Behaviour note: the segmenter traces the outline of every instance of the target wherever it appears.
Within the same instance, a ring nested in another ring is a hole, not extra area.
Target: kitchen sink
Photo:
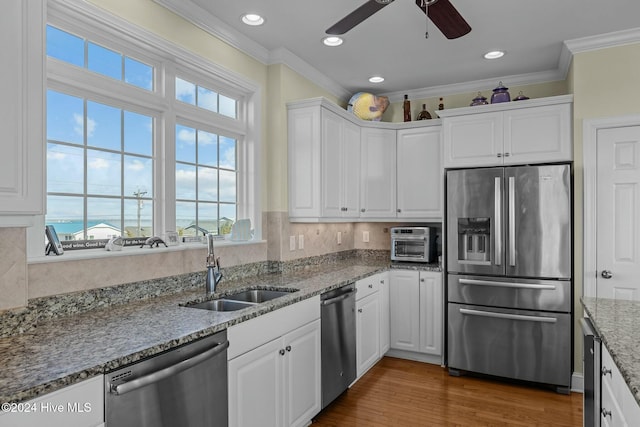
[[[264,302],[280,297],[287,295],[296,291],[294,290],[272,290],[257,289],[245,291],[223,297],[228,300],[256,303],[260,303]]]
[[[235,301],[223,299],[216,299],[195,304],[186,306],[192,308],[206,309],[213,311],[234,311],[243,309],[255,305],[252,303],[239,301]]]
[[[235,311],[254,306],[258,304],[284,296],[297,291],[296,289],[273,290],[259,289],[253,289],[240,292],[226,296],[222,298],[211,300],[193,304],[189,303],[185,305],[186,307],[210,310],[211,311]]]

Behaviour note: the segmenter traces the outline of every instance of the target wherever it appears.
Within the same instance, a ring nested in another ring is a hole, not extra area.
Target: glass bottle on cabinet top
[[[418,115],[416,119],[417,120],[427,120],[432,118],[432,117],[426,108],[426,104],[422,104],[422,110]]]
[[[408,99],[408,95],[405,94],[404,97],[403,107],[404,117],[404,122],[410,122],[411,120],[411,113],[410,102]]]

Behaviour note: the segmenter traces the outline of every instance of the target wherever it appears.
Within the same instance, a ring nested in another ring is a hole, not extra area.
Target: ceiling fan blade
[[[461,37],[465,35],[471,31],[471,27],[451,3],[449,0],[438,0],[428,7],[428,16],[431,20],[448,39],[453,39]],[[416,5],[426,14],[425,7],[422,6],[423,0],[416,0]]]
[[[379,3],[375,0],[369,0],[351,13],[326,30],[326,33],[330,35],[340,35],[344,34],[392,2],[393,0],[388,3],[383,4]]]

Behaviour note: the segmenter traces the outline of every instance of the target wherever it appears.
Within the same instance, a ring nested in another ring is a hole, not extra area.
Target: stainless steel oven
[[[421,262],[425,263],[434,262],[436,255],[436,230],[432,227],[395,227],[391,229],[391,260],[396,261]]]

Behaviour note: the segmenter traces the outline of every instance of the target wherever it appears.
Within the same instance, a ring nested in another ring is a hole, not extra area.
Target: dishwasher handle
[[[214,347],[196,355],[188,359],[186,359],[168,367],[140,377],[133,380],[110,387],[110,392],[117,395],[121,395],[135,390],[177,374],[194,366],[226,350],[229,346],[229,340],[226,341]]]
[[[336,297],[331,298],[324,300],[321,301],[321,304],[324,306],[330,305],[344,300],[351,296],[353,294],[355,294],[356,290],[354,289],[347,292]]]

